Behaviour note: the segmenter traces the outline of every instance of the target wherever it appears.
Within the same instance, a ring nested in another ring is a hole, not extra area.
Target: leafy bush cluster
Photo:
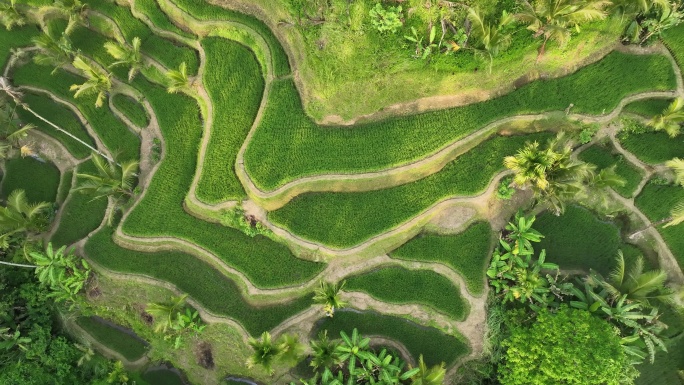
[[[393,6],[384,7],[381,3],[376,3],[375,7],[370,9],[369,14],[372,26],[380,33],[395,33],[403,24],[402,19],[402,6],[391,7]]]

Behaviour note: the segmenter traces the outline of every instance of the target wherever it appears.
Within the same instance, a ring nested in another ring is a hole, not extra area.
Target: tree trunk
[[[37,266],[33,265],[20,264],[1,261],[0,260],[0,264],[17,267],[34,268],[38,267]]]
[[[659,221],[650,223],[649,225],[644,228],[637,231],[628,236],[629,239],[632,239],[643,232],[651,228],[670,221],[672,220],[672,217],[668,217]]]

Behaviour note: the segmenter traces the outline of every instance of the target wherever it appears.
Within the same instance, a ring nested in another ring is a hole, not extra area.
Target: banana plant
[[[368,349],[370,342],[370,338],[363,338],[359,335],[358,331],[355,327],[350,338],[343,330],[340,334],[343,342],[337,348],[340,354],[340,360],[344,361],[348,361],[348,371],[353,374],[356,372],[356,366],[357,360],[363,361],[364,360],[370,359],[370,354],[367,349]]]
[[[414,58],[420,58],[424,60],[430,57],[431,55],[439,50],[440,46],[439,44],[435,42],[436,36],[436,27],[432,25],[428,38],[424,45],[424,38],[418,34],[417,30],[413,27],[411,27],[412,35],[410,36],[404,36],[405,39],[415,44],[415,51]]]
[[[526,253],[530,253],[533,249],[532,242],[539,243],[544,236],[532,227],[536,219],[535,215],[527,217],[519,210],[514,217],[514,221],[507,224],[505,228],[509,233],[506,238],[514,241],[514,247],[512,251],[513,255],[523,255]]]

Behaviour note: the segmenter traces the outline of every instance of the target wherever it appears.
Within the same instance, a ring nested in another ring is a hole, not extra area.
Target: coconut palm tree
[[[491,75],[493,63],[493,58],[498,55],[501,51],[507,49],[511,42],[511,35],[504,32],[506,28],[515,20],[513,16],[509,14],[504,10],[501,17],[497,23],[487,22],[477,8],[469,8],[468,13],[468,18],[472,23],[472,28],[470,37],[476,41],[470,46],[475,48],[477,54],[488,57],[489,63],[489,72]]]
[[[16,26],[20,27],[25,25],[28,21],[28,18],[26,14],[26,9],[22,8],[21,1],[18,5],[16,0],[0,0],[0,22],[4,25],[7,30],[11,30],[12,28]]]
[[[7,199],[6,207],[0,206],[0,249],[7,250],[10,246],[11,241],[21,238],[23,238],[23,245],[45,229],[47,223],[46,212],[50,206],[48,202],[29,203],[24,190],[18,189],[12,192]]]
[[[108,53],[118,61],[110,65],[110,68],[119,65],[124,65],[130,67],[128,74],[129,83],[135,77],[142,67],[142,56],[140,51],[141,43],[141,39],[138,37],[133,37],[131,47],[122,42],[106,42],[104,46]]]
[[[255,352],[248,358],[246,365],[251,369],[255,366],[260,366],[271,376],[274,372],[272,366],[276,360],[282,353],[281,347],[278,344],[274,344],[272,340],[269,332],[263,332],[259,340],[250,337],[248,343]]]
[[[663,227],[668,227],[680,224],[680,223],[684,222],[684,199],[676,204],[672,209],[670,213],[670,218],[667,219],[667,224]],[[671,160],[666,162],[666,165],[674,171],[675,175],[675,182],[683,186],[684,188],[684,159],[675,158]]]
[[[283,362],[292,367],[296,366],[301,361],[304,356],[306,346],[299,342],[299,337],[295,334],[288,334],[286,333],[281,335],[277,341],[280,350],[279,361]]]
[[[148,303],[145,311],[154,317],[155,324],[155,332],[160,332],[164,333],[175,324],[179,314],[184,306],[185,300],[188,295],[184,293],[184,295],[171,297],[170,302],[168,303]]]
[[[8,94],[0,94],[0,160],[5,159],[10,155],[10,150],[14,148],[19,150],[21,156],[26,156],[34,154],[31,148],[24,140],[27,138],[29,131],[36,126],[30,124],[22,125],[16,113],[16,109],[18,106],[17,102],[11,98]]]
[[[539,58],[543,55],[549,40],[555,41],[561,46],[565,45],[570,38],[572,28],[579,29],[579,25],[584,22],[604,19],[608,14],[603,10],[612,2],[604,0],[538,0],[534,2],[534,7],[528,0],[522,0],[521,5],[521,11],[514,16],[521,22],[528,25],[527,29],[534,32],[534,38],[543,37],[543,42],[539,49]]]
[[[643,258],[639,256],[629,270],[626,269],[624,256],[622,251],[618,251],[616,259],[617,265],[606,280],[599,274],[593,271],[587,279],[590,284],[594,286],[602,286],[615,301],[624,295],[627,300],[639,302],[649,305],[651,300],[655,299],[665,301],[669,301],[673,299],[673,292],[664,286],[667,279],[667,272],[661,269],[644,272],[644,263]]]
[[[445,365],[443,361],[440,365],[436,365],[430,368],[428,368],[424,361],[422,353],[419,357],[419,363],[418,367],[419,371],[412,377],[411,385],[442,385],[446,374]]]
[[[123,206],[133,194],[133,190],[135,183],[135,179],[139,163],[136,161],[131,161],[125,162],[120,165],[113,161],[107,161],[96,153],[93,153],[91,158],[97,170],[97,174],[76,173],[77,178],[84,181],[74,190],[93,195],[94,199],[107,198],[113,199],[113,205],[108,214],[108,222],[111,224],[114,215],[117,211],[122,209]]]
[[[340,363],[341,361],[339,352],[337,351],[338,343],[329,339],[327,334],[327,330],[323,330],[325,331],[319,332],[317,340],[311,340],[310,345],[313,352],[310,364],[315,370],[331,367]]]
[[[313,298],[314,302],[320,304],[324,305],[324,311],[327,316],[333,317],[336,309],[340,309],[346,306],[346,302],[342,301],[339,296],[339,293],[345,285],[346,281],[342,281],[342,283],[338,285],[338,284],[329,283],[322,280],[321,279],[319,288],[315,290],[315,294]]]
[[[168,83],[167,91],[170,93],[175,93],[183,91],[187,92],[190,88],[189,78],[187,72],[187,66],[185,62],[182,62],[180,65],[178,70],[169,70],[166,74],[166,76]]]
[[[42,65],[52,66],[56,68],[52,71],[52,75],[59,69],[72,62],[74,54],[74,51],[70,40],[66,34],[62,34],[61,37],[57,38],[48,31],[39,36],[33,38],[32,41],[40,51],[33,56],[34,63]]]
[[[648,124],[657,131],[664,131],[671,137],[677,137],[680,133],[682,124],[684,124],[684,98],[676,98],[662,113],[652,118],[652,119]]]
[[[53,4],[44,8],[43,12],[49,16],[52,15],[57,15],[60,17],[68,19],[68,23],[64,34],[70,35],[77,26],[81,25],[88,26],[88,5],[83,3],[81,0],[54,0]]]
[[[75,84],[70,87],[70,91],[76,91],[73,97],[77,98],[82,95],[95,94],[97,95],[95,106],[100,108],[104,103],[105,99],[112,87],[112,83],[109,75],[95,66],[85,61],[81,56],[77,56],[73,62],[73,66],[82,72],[86,79],[85,83],[78,85]]]
[[[673,159],[666,162],[666,166],[670,168],[674,171],[675,175],[675,183],[682,185],[684,188],[684,159],[677,158],[673,158]]]
[[[612,5],[611,7],[612,11],[621,15],[628,15],[645,14],[654,7],[668,8],[670,5],[668,0],[612,0]]]

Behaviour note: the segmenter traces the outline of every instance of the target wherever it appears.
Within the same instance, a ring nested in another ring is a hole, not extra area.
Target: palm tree
[[[55,67],[52,73],[53,74],[59,69],[70,63],[73,59],[74,51],[70,40],[66,34],[62,34],[61,38],[55,38],[50,32],[46,31],[45,33],[32,39],[33,42],[40,51],[34,55],[33,59],[36,64],[43,65],[47,65]]]
[[[616,259],[617,263],[616,267],[606,279],[595,272],[588,277],[588,282],[594,286],[600,286],[605,289],[610,296],[615,300],[624,295],[627,300],[641,302],[648,305],[650,300],[656,299],[665,301],[669,301],[673,299],[673,292],[665,287],[665,282],[667,279],[667,272],[661,269],[644,272],[644,262],[641,256],[638,257],[628,272],[625,266],[625,260],[622,251],[619,251]]]
[[[604,0],[536,0],[532,6],[527,0],[523,0],[521,12],[515,15],[518,20],[528,25],[527,29],[534,32],[534,38],[543,36],[543,42],[539,49],[539,58],[543,55],[549,40],[554,40],[561,46],[565,45],[570,38],[572,28],[578,29],[580,24],[584,22],[604,19],[607,15],[604,9],[612,2]]]
[[[17,102],[6,94],[0,94],[0,160],[5,159],[10,155],[10,150],[14,148],[20,151],[21,156],[31,155],[33,152],[29,145],[22,142],[28,136],[28,132],[36,126],[30,124],[22,125],[16,113]]]
[[[280,351],[279,360],[284,363],[292,367],[296,366],[298,362],[300,362],[304,355],[305,346],[299,342],[299,337],[295,334],[287,334],[287,333],[280,336],[277,342]]]
[[[477,8],[469,8],[468,19],[473,23],[473,28],[470,36],[476,39],[477,43],[473,45],[477,47],[476,53],[488,56],[489,62],[489,72],[491,75],[493,63],[493,58],[498,55],[501,51],[507,49],[511,42],[511,35],[504,32],[507,26],[509,26],[515,19],[504,10],[498,23],[494,23],[486,22],[480,12]]]
[[[141,44],[141,39],[138,37],[134,37],[132,41],[131,47],[124,43],[114,42],[106,42],[104,46],[108,53],[118,61],[110,65],[110,68],[119,65],[124,65],[130,67],[128,74],[129,83],[135,77],[142,67],[142,58],[140,50]]]
[[[263,332],[259,340],[249,337],[248,344],[253,348],[254,352],[248,359],[246,364],[250,369],[257,365],[262,367],[271,376],[274,372],[272,365],[282,352],[281,347],[277,344],[273,343],[269,332]]]
[[[54,11],[61,16],[68,19],[68,23],[64,34],[70,35],[77,26],[82,25],[87,25],[88,5],[81,2],[81,0],[55,0],[52,6],[48,7],[49,9]]]
[[[314,302],[320,304],[324,305],[324,311],[327,316],[333,317],[336,309],[340,309],[346,306],[348,304],[339,298],[339,293],[345,285],[346,281],[343,281],[339,286],[336,284],[326,282],[321,279],[319,288],[315,290],[315,294],[313,298]]]
[[[10,243],[16,236],[24,237],[24,245],[36,235],[44,230],[47,224],[46,212],[50,205],[48,202],[42,202],[31,204],[28,201],[24,190],[16,189],[9,196],[5,207],[0,206],[0,249],[6,250],[10,247]]]
[[[175,93],[183,91],[189,91],[190,85],[187,73],[187,66],[185,62],[182,62],[180,65],[178,70],[169,70],[166,74],[168,85],[167,91],[170,93]]]
[[[626,181],[624,178],[617,174],[616,170],[617,164],[610,167],[602,169],[599,173],[595,173],[589,184],[600,189],[621,187],[626,185]]]
[[[673,158],[673,159],[666,162],[666,166],[670,168],[674,171],[675,175],[675,183],[682,185],[684,188],[684,159],[677,158]]]
[[[442,385],[446,374],[445,365],[443,361],[440,365],[436,365],[430,368],[428,368],[424,361],[422,353],[419,357],[419,363],[418,367],[419,371],[412,377],[411,385]]]
[[[680,224],[680,223],[684,222],[684,199],[676,204],[672,209],[670,213],[670,218],[668,218],[668,223],[663,227],[668,227]],[[666,165],[672,169],[675,173],[675,182],[683,186],[684,188],[684,159],[675,158],[666,162]]]
[[[160,332],[164,333],[175,324],[179,314],[181,311],[188,295],[184,293],[184,295],[171,297],[170,303],[148,303],[145,311],[151,315],[152,315],[155,321],[155,332]]]
[[[81,366],[88,362],[90,362],[95,355],[95,353],[91,346],[89,342],[86,342],[86,344],[83,344],[75,343],[75,347],[80,351],[82,352],[82,355],[77,362],[77,366]]]
[[[27,23],[28,19],[26,15],[26,10],[19,8],[16,0],[2,0],[0,3],[0,22],[4,25],[7,30],[11,30],[13,27],[17,26],[21,27]]]
[[[669,3],[668,0],[612,0],[612,10],[622,15],[629,14],[629,15],[644,14],[646,13],[654,7],[665,8],[669,7]]]
[[[115,213],[123,208],[123,206],[133,194],[135,179],[138,168],[138,161],[132,161],[125,162],[120,165],[113,161],[107,161],[96,153],[93,153],[91,158],[97,170],[97,175],[81,173],[77,173],[77,178],[84,180],[75,190],[80,192],[94,195],[96,199],[108,197],[113,200],[113,206],[108,215],[108,223],[111,224]]]
[[[684,98],[677,98],[659,115],[653,117],[649,124],[652,127],[657,131],[665,131],[669,136],[674,138],[680,134],[682,124],[684,124]]]
[[[73,62],[73,66],[82,72],[86,79],[85,83],[78,85],[75,84],[70,87],[70,91],[76,91],[73,97],[77,98],[82,95],[93,94],[97,95],[95,106],[100,107],[104,104],[104,100],[112,87],[112,83],[110,78],[110,74],[108,74],[91,64],[87,63],[81,56],[77,56]]]
[[[338,343],[329,339],[327,334],[327,330],[318,333],[318,339],[310,341],[310,345],[313,352],[310,364],[315,370],[331,367],[340,363],[341,361],[339,352],[337,351]]]

